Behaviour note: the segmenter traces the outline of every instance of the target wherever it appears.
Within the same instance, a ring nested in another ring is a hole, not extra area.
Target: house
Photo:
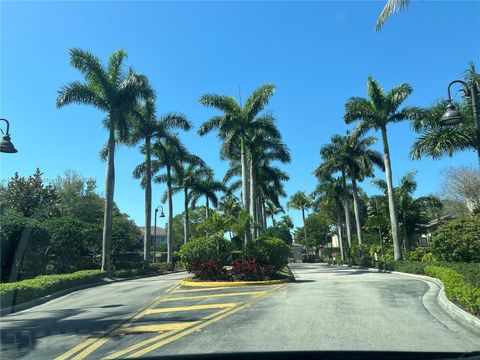
[[[151,242],[153,247],[155,248],[155,246],[168,243],[167,242],[167,235],[166,230],[162,228],[157,226],[155,231],[155,226],[151,226]],[[146,227],[142,226],[137,228],[141,231],[142,237],[142,239],[145,233],[145,228]]]

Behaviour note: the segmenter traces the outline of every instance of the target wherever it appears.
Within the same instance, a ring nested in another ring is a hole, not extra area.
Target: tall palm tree
[[[313,204],[311,198],[305,192],[299,191],[291,196],[287,204],[287,208],[292,209],[301,210],[302,214],[304,233],[304,243],[306,247],[307,251],[307,256],[308,256],[307,233],[305,221],[305,211],[309,209]]]
[[[387,124],[408,119],[417,119],[421,117],[424,112],[420,109],[414,107],[399,109],[401,105],[412,92],[412,88],[408,84],[404,83],[391,89],[389,92],[385,93],[381,87],[376,81],[369,77],[367,83],[367,87],[369,99],[357,97],[351,98],[345,105],[345,112],[344,119],[347,124],[357,121],[360,121],[356,131],[365,132],[372,129],[381,131],[384,151],[384,159],[386,178],[388,189],[389,208],[394,249],[394,259],[399,261],[402,257],[399,240],[398,223],[397,214],[393,192],[392,173],[387,132]]]
[[[316,200],[315,203],[316,211],[326,210],[336,224],[339,237],[339,244],[342,261],[344,259],[343,242],[343,230],[342,232],[343,224],[342,219],[344,191],[343,180],[341,177],[333,178],[335,177],[328,177],[320,180],[312,196]]]
[[[387,0],[387,1],[381,13],[376,22],[375,27],[375,31],[380,31],[386,22],[393,14],[398,12],[404,9],[410,5],[411,0]]]
[[[154,99],[148,99],[147,101],[139,105],[133,113],[133,129],[129,139],[129,145],[133,146],[139,142],[144,141],[141,147],[141,151],[145,156],[145,161],[134,169],[133,173],[133,177],[142,180],[141,185],[145,190],[145,222],[144,245],[144,252],[143,256],[144,264],[144,268],[149,266],[151,234],[152,191],[152,178],[153,174],[152,169],[151,153],[152,149],[152,140],[163,141],[171,137],[170,131],[178,128],[186,131],[190,129],[191,125],[183,114],[171,113],[166,114],[157,120]]]
[[[265,203],[266,212],[266,216],[270,216],[272,221],[272,226],[274,226],[276,225],[275,216],[281,213],[285,213],[285,212],[282,206],[277,206],[274,202],[267,200]]]
[[[232,225],[234,221],[238,216],[241,208],[238,198],[233,194],[233,192],[227,189],[226,195],[223,196],[218,205],[218,209],[222,212],[224,216],[228,218],[229,226],[230,240],[232,237]]]
[[[108,65],[104,66],[98,58],[89,52],[78,48],[72,48],[70,52],[70,64],[85,76],[85,82],[74,81],[63,86],[58,92],[56,103],[57,109],[69,104],[81,104],[93,106],[107,114],[103,123],[109,132],[107,147],[107,159],[104,220],[102,240],[102,269],[110,275],[110,263],[112,228],[112,219],[115,177],[114,170],[114,162],[115,146],[118,141],[123,141],[128,137],[129,129],[128,117],[131,113],[139,99],[147,99],[153,97],[153,92],[146,77],[130,70],[126,73],[123,67],[127,54],[122,50],[112,53],[108,60]]]
[[[218,135],[221,141],[236,144],[238,138],[238,144],[240,152],[240,160],[242,172],[242,200],[243,208],[248,211],[250,207],[248,177],[248,151],[246,141],[247,134],[252,133],[252,128],[271,128],[270,116],[268,114],[264,117],[259,116],[267,104],[270,98],[275,93],[275,86],[272,84],[265,84],[254,91],[247,100],[244,106],[238,103],[233,97],[225,95],[207,94],[201,96],[200,103],[206,106],[215,108],[221,111],[223,115],[216,115],[206,122],[199,128],[198,133],[202,136],[215,129],[219,131]],[[249,241],[250,237],[247,233],[245,240]]]
[[[152,161],[152,167],[159,168],[165,168],[165,173],[154,177],[154,182],[161,183],[165,183],[167,186],[166,200],[168,203],[168,216],[167,239],[167,262],[171,262],[173,258],[174,235],[173,232],[173,203],[172,199],[173,195],[173,170],[179,161],[188,157],[189,153],[176,134],[174,134],[168,140],[161,142],[155,142],[152,148],[152,152],[156,158],[156,160]]]
[[[347,189],[347,178],[348,166],[351,160],[350,155],[347,151],[347,137],[339,135],[335,135],[331,137],[331,143],[323,145],[320,150],[320,154],[322,159],[322,162],[314,171],[315,176],[320,180],[325,180],[330,178],[334,174],[338,172],[341,174],[342,185],[343,189],[343,205],[346,225],[347,239],[349,246],[352,246],[351,235],[351,221],[350,216],[349,195]]]

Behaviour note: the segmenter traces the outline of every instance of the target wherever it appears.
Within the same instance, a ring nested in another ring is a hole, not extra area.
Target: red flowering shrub
[[[226,278],[226,273],[221,263],[214,260],[210,260],[206,262],[196,262],[192,264],[191,268],[191,272],[195,274],[199,278],[202,280],[221,280]]]
[[[259,263],[255,258],[250,258],[246,259],[237,259],[232,262],[232,266],[231,273],[236,279],[241,280],[263,280],[267,276],[272,275],[275,271],[275,267],[272,265],[268,265]]]

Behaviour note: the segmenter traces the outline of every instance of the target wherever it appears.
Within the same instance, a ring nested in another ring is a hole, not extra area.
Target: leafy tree
[[[263,236],[270,237],[274,237],[278,238],[282,240],[287,244],[291,244],[293,240],[292,235],[287,227],[283,225],[276,225],[266,229],[263,233]]]
[[[186,131],[190,129],[191,125],[183,113],[168,113],[157,119],[154,99],[152,98],[137,106],[133,113],[133,128],[127,143],[132,146],[143,140],[143,144],[140,149],[145,156],[144,162],[135,168],[133,174],[134,178],[142,179],[141,185],[145,190],[145,225],[143,253],[144,267],[148,267],[150,254],[152,199],[152,178],[154,173],[158,166],[152,167],[152,161],[151,157],[153,141],[163,141],[170,138],[172,129],[181,129]]]
[[[401,252],[399,239],[398,222],[395,201],[393,192],[392,171],[390,157],[390,152],[388,143],[387,128],[387,124],[409,119],[417,119],[423,116],[423,111],[415,107],[404,108],[399,110],[400,106],[413,91],[410,85],[404,83],[391,89],[389,92],[385,93],[378,82],[369,77],[367,83],[367,87],[369,99],[357,97],[350,98],[345,105],[345,112],[344,119],[347,124],[357,121],[361,122],[356,129],[360,132],[365,132],[372,129],[381,131],[384,151],[384,161],[389,203],[389,209],[394,249],[394,260],[401,260]]]
[[[471,167],[450,167],[444,170],[443,175],[444,179],[441,188],[441,195],[446,199],[447,199],[463,203],[471,212],[480,212],[480,171]]]
[[[324,214],[313,213],[309,215],[306,219],[304,228],[298,228],[295,232],[295,236],[296,242],[306,245],[309,248],[315,248],[318,257],[319,252],[319,248],[327,245],[328,239],[328,235],[330,231],[330,219]],[[307,233],[307,241],[305,244],[305,240],[301,235],[305,228]]]
[[[139,99],[147,99],[153,97],[153,92],[145,76],[136,73],[130,69],[127,73],[122,68],[127,55],[123,50],[118,51],[111,54],[106,67],[102,64],[98,58],[89,52],[81,49],[73,48],[70,52],[70,64],[85,76],[85,82],[72,82],[62,87],[58,92],[56,103],[58,108],[71,104],[82,104],[92,106],[104,112],[106,117],[103,123],[109,132],[109,136],[106,149],[107,163],[105,195],[105,203],[102,252],[102,269],[110,276],[110,264],[112,229],[112,219],[115,177],[114,172],[114,162],[115,146],[117,142],[126,140],[130,129],[128,118]]]

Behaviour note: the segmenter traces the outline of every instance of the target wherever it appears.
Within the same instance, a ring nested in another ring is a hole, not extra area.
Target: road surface
[[[447,316],[435,301],[438,287],[434,284],[406,276],[315,264],[293,264],[291,267],[297,279],[295,283],[271,286],[255,286],[232,288],[179,287],[179,280],[188,275],[183,273],[127,281],[81,290],[33,308],[1,318],[1,358],[46,359],[115,359],[177,354],[248,351],[329,350],[439,351],[480,351],[480,335],[471,332]]]

